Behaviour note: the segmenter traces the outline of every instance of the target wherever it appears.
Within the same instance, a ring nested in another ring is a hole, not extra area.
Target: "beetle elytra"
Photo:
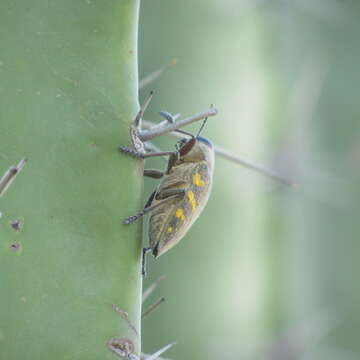
[[[149,198],[143,210],[136,215],[130,216],[122,222],[129,225],[146,214],[150,214],[149,225],[149,248],[143,248],[143,257],[149,250],[157,258],[176,245],[184,236],[203,210],[208,200],[211,190],[214,167],[215,152],[213,144],[207,139],[199,135],[207,119],[196,136],[181,130],[175,130],[187,135],[179,141],[175,151],[147,153],[135,148],[139,139],[132,139],[135,149],[120,145],[120,151],[134,157],[143,158],[158,156],[168,156],[167,168],[163,171],[153,170],[144,170],[144,176],[160,179],[159,184]],[[171,122],[173,117],[168,113],[162,111],[161,115]],[[133,127],[131,134],[136,137],[136,132]],[[145,108],[139,111],[141,117]],[[145,269],[143,263],[143,274]]]

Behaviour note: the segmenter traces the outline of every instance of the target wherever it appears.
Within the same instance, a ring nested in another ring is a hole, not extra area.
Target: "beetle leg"
[[[150,142],[145,142],[144,145],[146,152],[161,152],[161,151],[157,146]]]
[[[148,153],[143,155],[143,158],[153,157],[170,156],[178,153],[176,152],[178,151],[171,151],[167,152],[160,152]]]
[[[119,151],[133,157],[139,158],[143,158],[144,153],[142,151],[131,148],[127,146],[119,146]]]
[[[152,248],[150,247],[146,248],[143,248],[142,251],[142,274],[145,278],[146,274],[146,255],[147,253],[152,251]]]
[[[158,170],[146,169],[145,168],[143,175],[149,177],[156,179],[159,179],[163,177],[164,173],[164,172]]]
[[[155,189],[148,199],[144,207],[145,208],[149,207],[152,204],[153,200],[154,199],[156,194],[156,190]]]
[[[147,202],[147,203],[144,210],[151,208],[152,208],[152,210],[159,204],[163,204],[166,200],[170,198],[171,199],[175,196],[184,196],[185,194],[185,190],[181,189],[167,189],[162,192],[163,196],[164,194],[165,200],[160,203],[159,203],[154,206],[150,206],[153,200],[156,195],[156,191],[154,191]],[[154,250],[150,247],[147,248],[143,248],[142,251],[142,274],[145,278],[146,274],[146,254],[151,251]],[[127,220],[126,218],[125,221]]]
[[[169,152],[160,152],[148,153],[144,153],[141,151],[136,150],[131,148],[127,146],[119,146],[119,150],[124,153],[133,157],[145,159],[144,158],[152,157],[169,156],[178,153],[173,151]]]
[[[173,188],[168,188],[170,189],[166,189],[162,190],[155,195],[155,197],[157,200],[166,199],[173,196],[178,196],[176,197],[183,198],[185,195],[185,189]],[[179,184],[183,184],[181,181]]]
[[[130,224],[134,222],[148,213],[157,208],[163,205],[168,202],[172,201],[178,197],[183,197],[184,195],[184,190],[180,189],[175,189],[173,190],[178,190],[177,192],[173,191],[173,193],[169,195],[163,200],[151,206],[145,207],[142,211],[135,215],[127,217],[127,218],[123,220],[123,224]]]
[[[143,104],[134,119],[130,127],[130,136],[133,147],[136,150],[131,150],[130,148],[122,146],[120,148],[123,152],[133,154],[131,155],[138,157],[142,157],[139,155],[145,153],[144,144],[142,140],[140,139],[139,134],[141,131],[141,121],[145,111],[149,104],[153,96],[153,91],[151,91],[148,97]]]

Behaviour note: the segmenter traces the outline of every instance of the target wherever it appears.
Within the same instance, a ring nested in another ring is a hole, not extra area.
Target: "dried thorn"
[[[145,302],[147,298],[151,295],[158,286],[160,283],[162,281],[166,279],[166,276],[164,275],[162,275],[151,284],[143,293],[142,298],[142,302]]]
[[[170,112],[166,111],[160,111],[159,114],[166,120],[165,123],[173,123],[175,122],[175,118],[174,117]]]
[[[140,139],[138,133],[139,133],[138,128],[133,125],[131,125],[129,131],[131,140],[134,150],[140,154],[141,154],[145,153],[144,144]]]
[[[16,166],[11,166],[5,173],[0,180],[0,197],[4,195],[4,194],[12,183],[17,175],[22,169],[26,163],[27,161],[26,159],[22,159]]]
[[[141,123],[144,113],[149,105],[154,93],[153,91],[150,91],[148,98],[145,101],[141,106],[130,127],[130,136],[133,147],[137,153],[141,154],[145,152],[143,143],[141,139],[139,137],[139,132],[141,129]]]
[[[173,115],[173,120],[176,121],[181,117],[181,113],[175,113],[177,114]]]
[[[181,115],[180,113],[173,115],[169,112],[165,111],[160,111],[159,113],[165,120],[159,123],[154,125],[151,129],[153,130],[156,129],[161,128],[166,125],[170,123],[171,124],[175,123],[176,121]]]
[[[327,310],[325,309],[320,311],[310,318],[304,320],[295,326],[291,328],[270,346],[268,350],[263,354],[262,359],[273,360],[300,359],[307,350],[321,341],[330,331],[334,329],[338,322],[338,320]]]
[[[160,355],[167,351],[169,349],[174,345],[176,344],[176,342],[172,342],[174,343],[171,343],[158,350],[158,351],[151,355],[145,358],[144,360],[153,360],[160,359]]]
[[[142,353],[141,354],[141,360],[146,360],[147,358],[147,357],[151,356],[150,354]],[[173,360],[171,359],[162,357],[158,357],[157,360]]]
[[[135,348],[133,343],[130,339],[126,338],[112,338],[107,342],[107,346],[109,350],[119,357],[126,358],[132,360],[140,360],[139,356],[137,356],[134,352]]]
[[[15,242],[10,245],[10,249],[15,252],[21,252],[22,250],[22,246],[19,242]]]
[[[155,129],[159,127],[161,127],[169,123],[173,123],[181,117],[181,113],[178,113],[174,115],[166,111],[160,111],[159,114],[167,120],[165,120],[159,123],[151,123],[152,125],[151,127],[145,126],[147,128]],[[168,118],[170,115],[171,119]]]
[[[127,323],[130,329],[138,336],[138,333],[135,326],[132,324],[129,318],[128,313],[120,308],[114,304],[112,306],[113,310],[121,316]]]
[[[156,302],[151,305],[142,313],[141,318],[143,319],[147,316],[152,312],[156,310],[161,304],[162,303],[165,301],[165,297],[160,297]]]
[[[285,185],[289,186],[293,188],[298,188],[299,184],[296,183],[281,176],[270,170],[246,160],[241,157],[234,154],[227,150],[215,145],[215,152],[218,156],[222,157],[227,160],[231,161],[235,163],[243,166],[249,169],[251,169],[271,178]],[[144,128],[151,130],[155,128],[156,130],[157,125],[152,122],[144,120],[143,123]],[[184,136],[174,131],[168,134],[174,137],[180,139]]]
[[[151,101],[154,94],[154,91],[150,91],[149,95],[141,107],[138,113],[135,118],[133,123],[134,127],[139,128],[141,124],[141,120],[145,112]]]
[[[140,131],[139,136],[140,140],[147,141],[155,137],[163,135],[171,132],[191,123],[213,116],[217,115],[218,110],[212,106],[206,111],[178,121],[177,122],[164,124],[163,126],[156,126],[155,128],[151,128],[147,130]]]
[[[20,232],[22,230],[24,223],[25,222],[21,219],[17,219],[13,221],[10,224],[10,225],[16,232]]]
[[[215,150],[216,154],[226,159],[262,174],[271,178],[285,185],[293,187],[297,187],[298,185],[283,177],[270,170],[263,167],[255,164],[249,161],[245,160],[234,154],[218,146],[215,146]]]
[[[141,90],[148,85],[153,82],[158,78],[159,78],[162,73],[171,66],[173,66],[177,64],[177,60],[176,59],[172,59],[170,62],[161,68],[149,74],[139,81],[139,90]]]

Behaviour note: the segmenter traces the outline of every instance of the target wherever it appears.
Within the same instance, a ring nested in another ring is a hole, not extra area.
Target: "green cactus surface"
[[[118,144],[129,145],[129,126],[138,109],[137,35],[139,0],[65,0],[59,1],[37,0],[29,2],[21,0],[1,0],[0,8],[0,176],[11,166],[26,158],[28,162],[0,200],[0,359],[16,360],[69,359],[113,359],[117,357],[108,348],[107,344],[110,339],[128,338],[135,346],[134,353],[140,354],[140,327],[141,295],[140,254],[142,234],[141,222],[127,227],[120,222],[123,218],[138,211],[142,204],[142,163],[118,153]]]

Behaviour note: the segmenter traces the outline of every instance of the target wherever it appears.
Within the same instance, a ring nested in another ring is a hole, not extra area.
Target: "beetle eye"
[[[188,140],[185,138],[183,138],[177,142],[179,148],[181,148]]]
[[[190,140],[182,139],[185,140],[184,144],[181,146],[180,151],[180,155],[183,156],[187,154],[192,149],[195,144],[196,140],[195,138],[191,138]]]
[[[178,141],[177,142],[175,145],[176,150],[179,152],[180,152],[180,150],[187,141],[188,140],[184,138]]]

